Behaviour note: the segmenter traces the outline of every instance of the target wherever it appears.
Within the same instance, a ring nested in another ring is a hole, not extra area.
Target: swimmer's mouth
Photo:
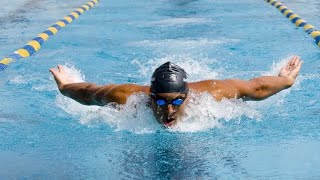
[[[174,118],[169,118],[165,120],[164,123],[165,126],[169,126],[173,125],[176,119]]]

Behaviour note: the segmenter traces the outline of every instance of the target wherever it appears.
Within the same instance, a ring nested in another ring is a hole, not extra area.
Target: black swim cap
[[[170,62],[167,62],[156,69],[153,74],[151,79],[151,83],[150,92],[154,94],[161,93],[187,93],[189,89],[186,81],[187,77],[185,70],[178,66]]]

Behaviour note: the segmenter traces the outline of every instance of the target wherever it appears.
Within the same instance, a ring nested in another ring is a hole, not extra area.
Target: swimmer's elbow
[[[267,91],[266,91],[267,89],[262,81],[258,79],[251,79],[253,80],[249,80],[247,86],[242,89],[241,97],[245,100],[263,100],[269,97]]]
[[[109,103],[125,104],[126,102],[127,93],[124,91],[118,89],[117,86],[116,87],[109,90],[102,89],[93,94],[92,99],[92,103],[101,106],[103,106]]]
[[[250,79],[251,85],[251,94],[249,96],[251,101],[252,100],[263,100],[269,97],[275,93],[273,93],[270,91],[270,87],[268,87],[268,83],[267,83],[262,79],[252,79],[251,81]]]

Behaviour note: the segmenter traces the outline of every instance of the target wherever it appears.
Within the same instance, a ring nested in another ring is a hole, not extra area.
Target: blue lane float
[[[314,40],[316,44],[320,47],[320,31],[317,29],[312,25],[308,23],[304,20],[298,15],[291,10],[286,6],[281,3],[280,1],[274,0],[264,0],[276,8],[286,17],[294,24],[298,27],[302,27],[306,33],[310,34]]]
[[[100,0],[91,0],[82,6],[78,8],[53,25],[46,29],[46,30],[30,41],[24,46],[8,56],[4,58],[0,61],[0,71],[2,71],[6,69],[10,63],[14,62],[14,61],[19,59],[28,57],[37,52],[41,47],[43,43],[49,39],[49,37],[54,35],[62,28],[71,23],[79,17],[80,15],[94,7],[99,1]]]

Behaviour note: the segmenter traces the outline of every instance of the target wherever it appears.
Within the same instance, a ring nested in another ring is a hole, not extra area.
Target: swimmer
[[[184,69],[170,62],[165,63],[156,69],[153,73],[150,86],[143,86],[135,84],[125,84],[117,85],[113,84],[101,86],[86,82],[76,83],[73,79],[67,78],[70,76],[60,64],[55,68],[50,69],[60,91],[63,95],[73,99],[82,104],[87,105],[94,105],[103,106],[110,102],[121,104],[125,104],[128,97],[135,93],[146,93],[150,98],[150,105],[158,122],[167,127],[175,124],[184,116],[185,107],[188,102],[188,93],[192,92],[199,93],[206,92],[212,95],[218,102],[224,98],[228,99],[241,98],[244,100],[263,100],[293,85],[298,75],[303,61],[297,56],[293,56],[288,62],[280,71],[278,76],[263,76],[254,78],[250,80],[227,79],[225,80],[206,80],[195,82],[187,82],[187,74]]]

